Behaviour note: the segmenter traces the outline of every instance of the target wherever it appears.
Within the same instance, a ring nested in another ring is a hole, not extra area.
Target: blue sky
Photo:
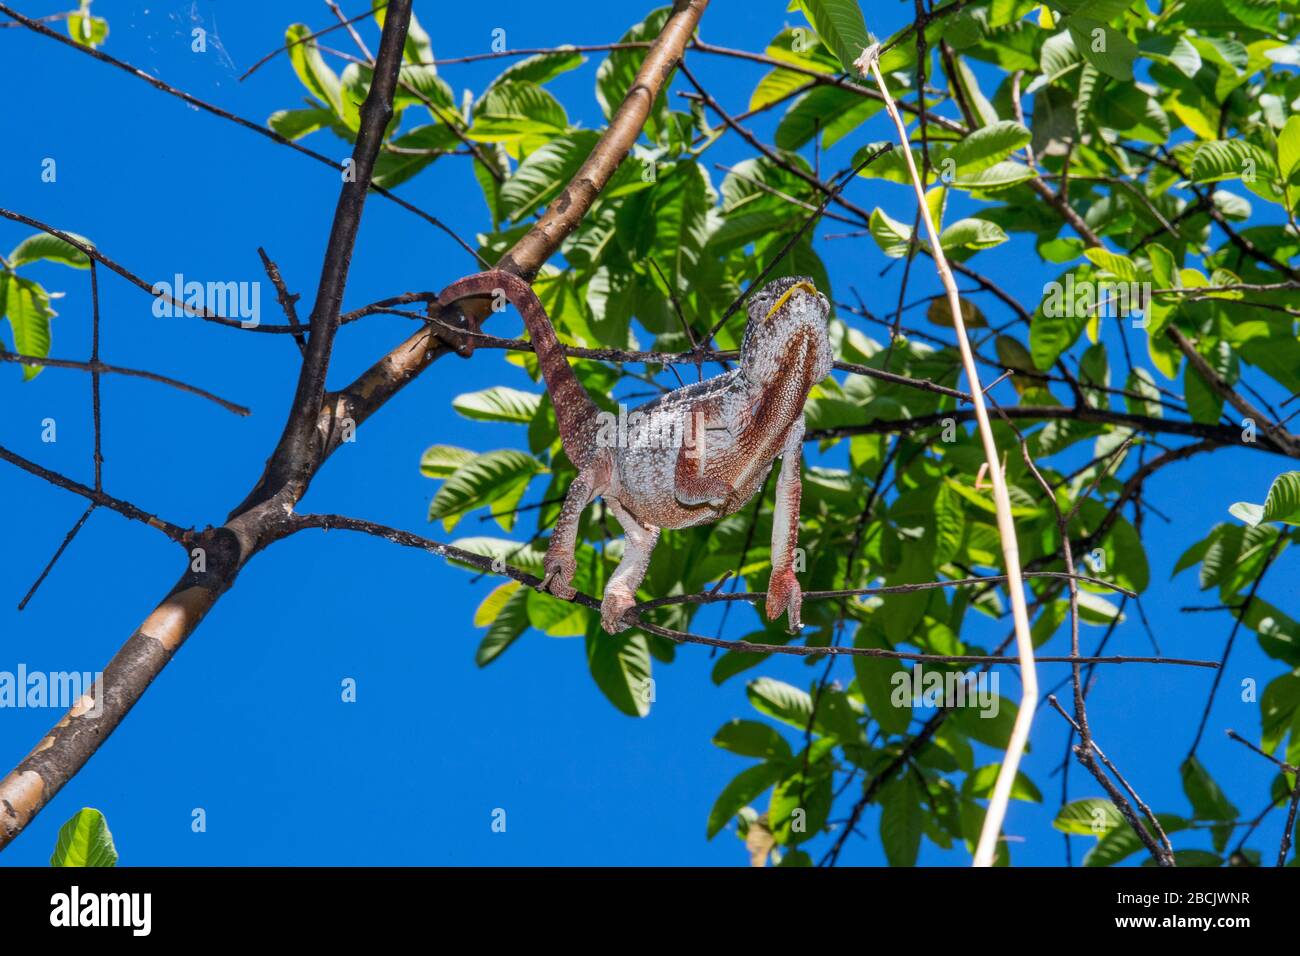
[[[682,647],[673,666],[656,665],[656,703],[648,719],[630,720],[607,703],[588,676],[582,641],[530,633],[488,669],[475,667],[473,611],[491,586],[426,555],[355,535],[303,533],[258,556],[112,738],[0,860],[9,865],[45,863],[60,824],[83,805],[105,811],[124,864],[743,864],[744,849],[730,832],[705,842],[705,817],[718,792],[748,762],[711,746],[710,736],[726,719],[751,716],[740,678],[714,687],[707,650]],[[0,56],[20,83],[5,103],[5,149],[0,152],[0,204],[86,236],[139,275],[265,282],[255,248],[264,246],[309,311],[339,183],[337,175],[318,163],[185,105],[120,72],[22,29],[0,29]],[[255,409],[247,420],[145,381],[104,378],[105,487],[181,525],[217,523],[243,496],[275,442],[296,381],[298,352],[287,338],[243,333],[184,318],[154,318],[148,295],[101,271],[104,361],[174,374]],[[161,535],[99,510],[24,613],[14,609],[85,503],[7,465],[0,468],[0,670],[99,670],[178,576],[180,554]],[[242,84],[235,80],[298,20],[319,28],[334,21],[323,3],[234,4],[155,2],[95,4],[112,28],[106,51],[238,114],[261,121],[275,110],[300,105],[303,92],[283,56]],[[448,357],[403,392],[336,454],[314,483],[303,509],[342,512],[441,536],[423,517],[435,486],[417,472],[420,451],[437,441],[482,450],[518,444],[517,428],[461,420],[449,407],[454,395],[499,383],[533,386],[494,352],[467,363]],[[1167,584],[1173,562],[1239,499],[1260,501],[1283,459],[1226,450],[1174,466],[1149,483],[1149,497],[1173,522],[1147,521],[1153,586],[1143,602],[1165,653],[1217,659],[1229,626],[1223,615],[1177,613],[1181,604],[1206,603],[1187,574]],[[1097,739],[1157,811],[1188,812],[1176,775],[1212,679],[1205,670],[1130,666],[1106,669],[1089,707]],[[431,4],[415,5],[441,57],[485,52],[497,27],[512,47],[611,42],[645,13],[648,5],[614,0],[565,17],[538,3]],[[89,378],[53,368],[27,384],[14,366],[0,367],[0,443],[53,469],[90,481]],[[403,291],[436,289],[473,268],[469,257],[433,228],[375,197],[366,206],[344,308]],[[1200,753],[1244,815],[1263,807],[1270,772],[1261,760],[1223,739],[1224,726],[1257,737],[1259,708],[1233,692],[1247,676],[1263,684],[1282,670],[1242,634]],[[1025,767],[1047,796],[1045,805],[1014,804],[1008,822],[1016,863],[1059,864],[1062,838],[1048,826],[1058,802],[1063,722],[1041,711]],[[480,193],[462,159],[439,162],[398,192],[470,235],[489,226]],[[801,22],[780,3],[714,0],[701,33],[715,43],[758,50],[786,23]],[[90,354],[88,274],[41,263],[29,273],[59,292],[52,355],[80,359]],[[892,303],[899,279],[870,240],[818,243],[834,281]],[[379,316],[340,333],[329,381],[347,382],[406,334],[406,319]],[[1029,304],[1055,272],[1028,262],[1022,243],[981,253],[978,265]],[[740,112],[764,69],[697,55],[692,64],[720,101]],[[0,762],[7,771],[59,716],[52,710],[0,710]],[[595,58],[550,86],[574,118],[596,127]],[[911,199],[897,187],[859,181],[849,189],[856,202],[909,215]],[[454,90],[479,89],[505,65],[491,62],[445,68]],[[842,858],[849,863],[881,863],[874,812]],[[1260,593],[1279,605],[1294,591],[1295,554],[1285,554]],[[910,17],[911,3],[870,4],[868,26],[885,36]],[[861,142],[892,137],[882,114],[823,161],[839,169]],[[1132,617],[1110,643],[1114,653],[1145,653],[1150,645]],[[760,670],[806,686],[817,671],[784,659]],[[711,149],[710,162],[733,163],[750,154],[730,136]],[[921,863],[962,865],[969,857],[924,844]],[[342,159],[350,150],[326,131],[307,144]],[[31,230],[0,220],[0,248],[9,249]],[[1071,797],[1099,792],[1078,767],[1071,768]],[[1275,848],[1282,816],[1274,813],[1256,843]],[[208,53],[190,52],[190,29],[208,29]],[[728,633],[745,634],[752,610],[736,609]],[[933,275],[916,269],[914,293],[936,291]],[[58,421],[58,442],[41,443],[41,419]],[[21,9],[36,16],[68,6],[32,0]],[[58,161],[57,183],[39,181],[44,157]],[[455,534],[495,533],[472,515]],[[340,681],[357,680],[357,702],[340,702]],[[279,321],[269,288],[263,288],[264,321]],[[1019,696],[1013,670],[1003,669],[1002,693]],[[207,832],[191,832],[193,809],[206,811]],[[491,831],[494,809],[506,809],[506,833]],[[1060,664],[1044,671],[1048,686],[1065,673]],[[773,116],[752,123],[769,140]]]

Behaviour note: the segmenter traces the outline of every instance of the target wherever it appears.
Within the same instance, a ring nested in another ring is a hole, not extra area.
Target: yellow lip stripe
[[[794,285],[784,293],[781,296],[771,308],[765,317],[765,321],[770,320],[774,313],[783,306],[795,291],[802,289],[811,295],[816,296],[817,292],[816,288],[809,282],[799,282]]]

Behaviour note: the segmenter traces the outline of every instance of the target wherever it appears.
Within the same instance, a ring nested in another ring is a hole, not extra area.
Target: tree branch
[[[185,543],[198,545],[204,561],[195,561],[105,668],[103,680],[0,783],[0,850],[11,842],[100,747],[257,551],[296,529],[291,520],[294,490],[305,490],[306,482],[340,441],[329,429],[339,412],[351,411],[357,425],[376,412],[444,350],[427,328],[397,347],[341,393],[323,393],[323,377],[328,364],[328,349],[316,350],[313,370],[304,369],[294,408],[315,403],[318,410],[311,424],[326,436],[318,440],[304,436],[296,415],[286,426],[285,460],[310,451],[304,471],[286,470],[290,485],[270,496],[263,480],[249,497],[259,504],[233,513],[223,526],[188,535]],[[664,85],[707,4],[707,0],[679,0],[659,37],[654,43],[624,101],[577,177],[507,256],[515,268],[534,274],[578,223],[640,133],[651,106]],[[0,449],[0,457],[100,502],[139,512],[140,519],[182,536],[185,532],[122,503],[71,482]],[[395,45],[389,34],[407,29],[410,0],[392,0],[385,20],[380,59],[397,69],[401,59],[384,56]],[[333,333],[341,322],[335,297],[342,287],[322,274],[320,289],[329,306],[316,305]],[[356,194],[345,185],[335,216],[351,214]],[[378,70],[372,85],[392,92],[396,76],[381,77]],[[160,82],[108,57],[109,61],[156,85]],[[342,245],[333,245],[333,262],[346,267]],[[356,228],[337,223],[333,234],[343,239]],[[356,164],[357,171],[371,168],[373,154]],[[224,112],[196,103],[220,116]],[[314,328],[309,345],[318,338]],[[0,3],[0,12],[13,12]]]

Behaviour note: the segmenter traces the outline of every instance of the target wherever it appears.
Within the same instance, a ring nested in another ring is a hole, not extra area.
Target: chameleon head
[[[809,364],[810,385],[824,378],[830,371],[831,351],[827,335],[828,299],[816,289],[810,277],[792,276],[774,279],[751,296],[748,306],[748,321],[742,342],[740,362],[747,377],[758,383],[769,383],[801,359]]]

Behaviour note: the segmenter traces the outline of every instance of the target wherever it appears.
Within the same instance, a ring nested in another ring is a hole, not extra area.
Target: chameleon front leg
[[[766,613],[769,620],[775,620],[783,612],[787,613],[790,633],[797,633],[801,627],[801,589],[793,569],[794,555],[797,548],[801,493],[801,459],[804,434],[804,424],[801,416],[789,429],[781,454],[782,462],[776,488],[771,549],[772,570],[766,598]]]
[[[595,483],[593,475],[587,470],[581,470],[572,481],[567,492],[558,518],[551,535],[547,553],[543,561],[544,575],[542,580],[537,586],[537,591],[547,591],[564,600],[570,600],[577,594],[571,583],[576,571],[575,546],[581,514],[595,497]]]
[[[605,498],[606,505],[625,531],[625,544],[623,558],[605,586],[601,612],[602,626],[609,633],[613,634],[627,629],[630,625],[622,620],[623,614],[636,603],[636,593],[647,571],[651,556],[661,529],[641,521],[614,498]]]

